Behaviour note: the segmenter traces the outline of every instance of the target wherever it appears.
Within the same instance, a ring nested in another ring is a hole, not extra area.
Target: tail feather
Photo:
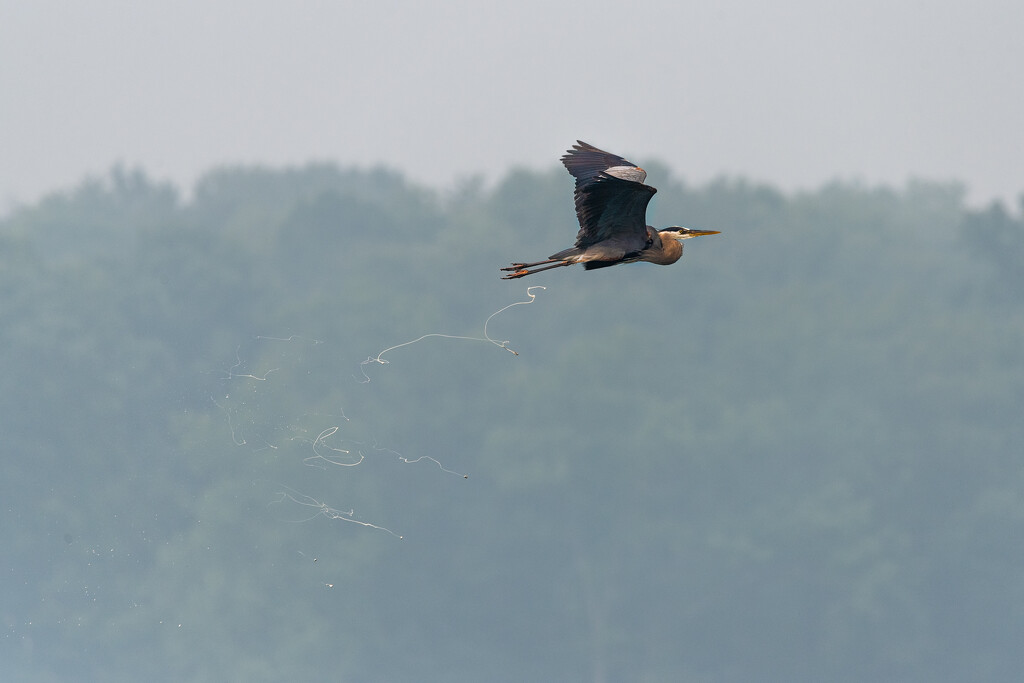
[[[551,255],[549,258],[553,260],[571,260],[575,257],[582,255],[583,251],[577,247],[570,247]]]

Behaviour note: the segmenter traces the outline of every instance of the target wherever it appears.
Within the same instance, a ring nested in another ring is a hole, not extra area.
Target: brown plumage
[[[554,268],[582,263],[587,270],[641,261],[664,265],[678,261],[683,251],[681,240],[703,235],[718,234],[718,231],[693,230],[677,226],[658,230],[646,224],[646,207],[657,190],[645,183],[646,171],[623,158],[579,141],[561,159],[568,171],[576,180],[574,196],[576,211],[580,226],[574,246],[556,253],[546,260],[528,263],[515,263],[500,270],[508,272],[502,279],[513,279]]]

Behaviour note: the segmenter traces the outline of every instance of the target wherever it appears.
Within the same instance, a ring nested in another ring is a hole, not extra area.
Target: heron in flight
[[[502,279],[514,279],[550,269],[582,263],[586,270],[642,261],[668,266],[679,260],[683,251],[682,240],[705,235],[719,234],[719,231],[691,229],[675,226],[660,230],[646,224],[646,207],[657,189],[645,184],[646,171],[619,156],[603,151],[580,141],[560,159],[575,180],[575,206],[580,226],[574,246],[556,253],[546,260],[529,263],[515,263],[500,270],[508,272]]]

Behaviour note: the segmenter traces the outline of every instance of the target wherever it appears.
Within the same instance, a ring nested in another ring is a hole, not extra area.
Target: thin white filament
[[[344,511],[333,508],[307,495],[286,486],[282,485],[283,490],[277,493],[278,498],[269,504],[279,504],[287,500],[306,507],[314,508],[316,512],[307,518],[298,520],[289,520],[295,523],[307,522],[322,516],[326,517],[331,520],[339,520],[383,531],[402,541],[402,536],[385,527],[354,518],[354,509]]]
[[[361,383],[367,383],[371,380],[363,367],[371,363],[386,365],[391,361],[383,359],[384,355],[392,351],[421,341],[428,338],[435,337],[472,341],[489,342],[517,356],[518,352],[509,347],[510,340],[497,341],[488,334],[488,326],[492,319],[501,313],[515,306],[534,303],[536,296],[532,290],[539,289],[547,289],[543,286],[535,285],[527,288],[527,300],[514,302],[492,313],[486,320],[483,327],[483,337],[476,337],[435,333],[425,334],[413,340],[389,347],[378,353],[376,357],[369,357],[359,365],[364,378]]]

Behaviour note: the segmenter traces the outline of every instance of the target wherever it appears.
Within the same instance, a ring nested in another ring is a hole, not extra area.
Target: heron
[[[580,227],[573,247],[557,252],[545,260],[528,263],[517,262],[500,270],[507,272],[502,279],[514,279],[555,268],[581,263],[588,270],[641,261],[662,265],[669,265],[679,260],[683,251],[682,241],[690,238],[721,233],[713,230],[698,230],[675,226],[659,230],[646,224],[646,207],[657,189],[645,184],[646,172],[634,163],[579,140],[560,160],[575,180],[575,207]]]

